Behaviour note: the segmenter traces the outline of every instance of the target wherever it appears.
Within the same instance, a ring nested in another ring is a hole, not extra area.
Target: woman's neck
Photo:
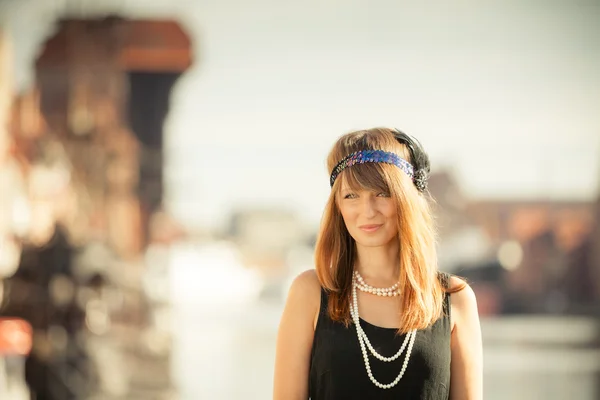
[[[399,246],[398,242],[394,241],[385,246],[371,247],[366,247],[356,243],[357,259],[355,267],[364,279],[370,284],[375,286],[379,285],[392,284],[398,281],[400,268],[399,261]]]

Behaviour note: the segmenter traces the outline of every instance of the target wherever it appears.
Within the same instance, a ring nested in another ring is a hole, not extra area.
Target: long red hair
[[[350,323],[349,305],[356,251],[355,241],[348,232],[337,204],[340,189],[344,181],[352,188],[388,192],[397,206],[400,275],[399,280],[402,312],[399,316],[399,333],[405,333],[413,329],[423,329],[434,323],[442,313],[445,289],[438,277],[435,229],[428,196],[418,191],[410,178],[400,169],[394,165],[381,163],[367,163],[346,168],[335,181],[322,218],[315,251],[316,272],[321,285],[330,292],[328,307],[330,317],[335,321]],[[382,150],[392,152],[411,162],[409,149],[395,138],[391,130],[385,127],[348,133],[338,139],[331,150],[327,159],[328,172],[345,156],[358,150]]]

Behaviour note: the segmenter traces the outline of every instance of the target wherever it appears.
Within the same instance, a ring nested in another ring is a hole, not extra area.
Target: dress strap
[[[438,271],[438,278],[442,284],[443,288],[447,290],[448,290],[450,286],[450,281],[451,275],[445,272]],[[450,317],[451,308],[450,305],[450,298],[451,294],[447,291],[444,294],[443,308],[445,316]]]
[[[320,304],[319,315],[318,314],[317,324],[314,331],[320,330],[318,329],[324,325],[322,324],[329,324],[328,305],[329,293],[321,286]]]
[[[327,315],[328,310],[328,306],[329,294],[327,290],[321,286],[320,310],[320,314],[324,314]]]

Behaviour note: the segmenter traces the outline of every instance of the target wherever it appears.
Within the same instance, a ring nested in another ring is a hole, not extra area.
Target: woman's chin
[[[391,243],[391,239],[383,235],[371,236],[365,237],[365,235],[361,235],[361,236],[354,239],[358,244],[365,247],[380,247],[389,245]]]

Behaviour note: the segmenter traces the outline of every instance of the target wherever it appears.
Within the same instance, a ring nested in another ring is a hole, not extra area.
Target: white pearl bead
[[[369,285],[365,283],[364,278],[356,270],[354,273],[354,283],[358,289],[364,292],[387,297],[391,296],[395,296],[397,292],[398,283],[395,283],[392,287],[386,288],[376,288]]]

